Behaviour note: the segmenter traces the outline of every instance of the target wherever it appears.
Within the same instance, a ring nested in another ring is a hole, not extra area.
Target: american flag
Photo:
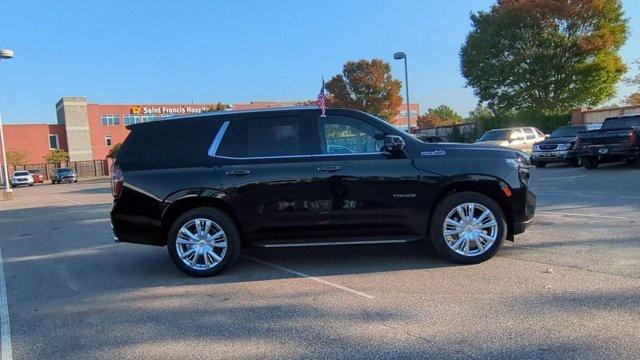
[[[325,101],[325,88],[324,79],[322,79],[322,86],[317,98],[317,105],[320,107],[321,111],[321,117],[325,117],[326,106]]]

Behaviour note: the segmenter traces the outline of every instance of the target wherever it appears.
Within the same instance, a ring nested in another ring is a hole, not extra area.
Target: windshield
[[[57,173],[61,173],[72,172],[72,169],[66,168],[61,168],[56,170]]]
[[[509,140],[510,138],[511,131],[509,130],[493,130],[485,133],[478,141],[485,141],[504,140]]]
[[[14,172],[14,176],[25,176],[29,175],[29,172],[25,171],[17,171],[19,172]]]
[[[640,126],[640,116],[635,116],[631,117],[621,118],[616,118],[606,119],[603,124],[602,129],[626,128],[636,126]]]
[[[574,137],[577,136],[577,133],[582,131],[586,131],[587,130],[585,126],[569,126],[567,127],[562,127],[557,129],[550,134],[550,138],[570,137]]]
[[[29,173],[34,174],[38,174],[41,172],[38,170],[28,170]]]

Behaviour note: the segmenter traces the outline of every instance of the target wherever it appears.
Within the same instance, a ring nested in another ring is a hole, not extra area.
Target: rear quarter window
[[[117,161],[122,170],[147,169],[154,169],[199,166],[208,162],[207,152],[221,123],[217,117],[198,117],[194,118],[163,120],[146,123],[134,126],[118,153]]]

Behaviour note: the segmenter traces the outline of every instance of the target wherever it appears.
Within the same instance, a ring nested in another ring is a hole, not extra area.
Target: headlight
[[[557,150],[562,150],[560,151],[567,150],[571,149],[572,145],[573,144],[567,143],[565,144],[559,144],[557,148]]]

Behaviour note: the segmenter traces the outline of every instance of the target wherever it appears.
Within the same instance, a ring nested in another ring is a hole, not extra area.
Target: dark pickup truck
[[[629,116],[612,117],[605,120],[600,130],[594,130],[578,134],[576,142],[576,153],[584,167],[588,169],[594,169],[601,163],[606,162],[626,160],[640,168],[640,115],[627,115]]]

